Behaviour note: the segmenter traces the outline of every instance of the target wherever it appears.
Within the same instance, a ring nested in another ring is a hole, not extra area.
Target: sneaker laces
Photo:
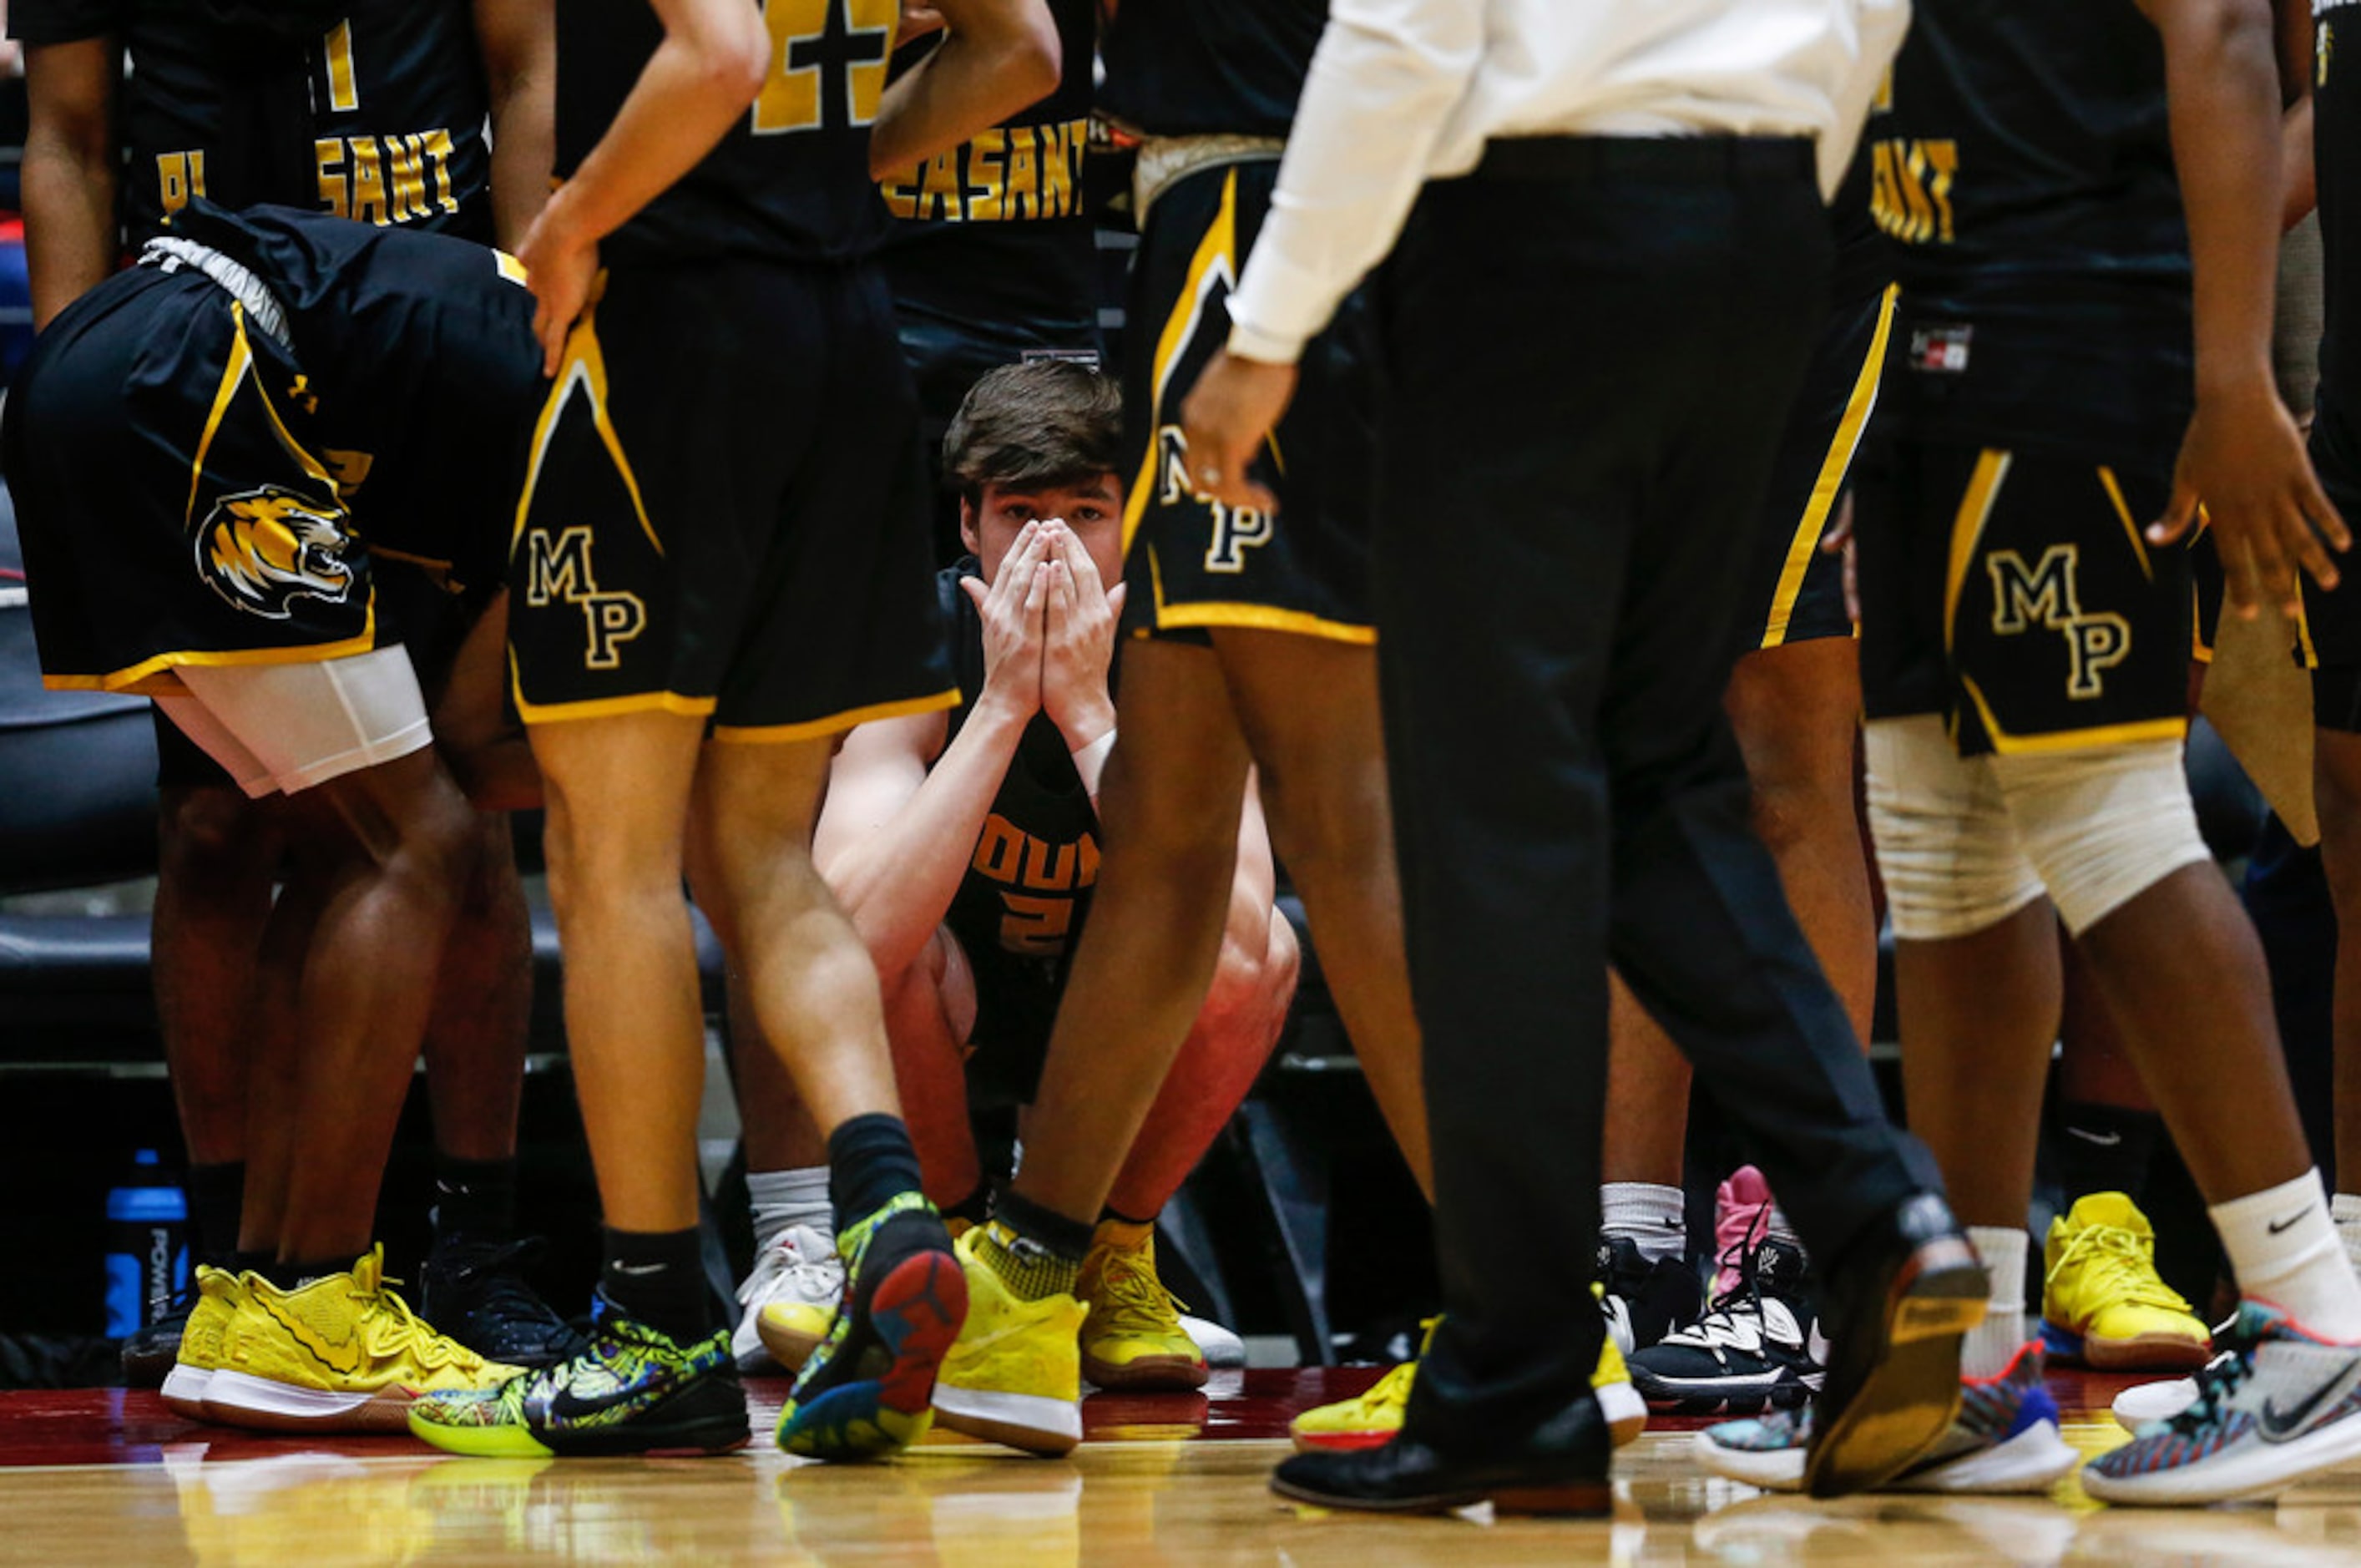
[[[2224,1406],[2252,1376],[2257,1338],[2252,1335],[2230,1334],[2223,1351],[2193,1376],[2197,1398],[2179,1413],[2168,1419],[2167,1425],[2178,1435],[2190,1438],[2222,1418]]]
[[[2190,1303],[2163,1282],[2156,1271],[2150,1244],[2127,1227],[2092,1223],[2080,1228],[2045,1274],[2045,1290],[2055,1287],[2060,1274],[2077,1263],[2087,1270],[2099,1288],[2119,1301],[2193,1316]]]
[[[736,1298],[741,1305],[750,1306],[773,1299],[790,1288],[805,1300],[815,1304],[841,1297],[844,1274],[844,1261],[830,1245],[824,1255],[816,1255],[795,1238],[797,1232],[818,1238],[820,1233],[807,1226],[789,1226],[763,1245],[748,1277],[737,1288]]]
[[[1172,1293],[1147,1263],[1147,1250],[1110,1247],[1103,1255],[1097,1303],[1103,1307],[1104,1332],[1116,1334],[1183,1335],[1178,1314],[1188,1310],[1188,1304]]]
[[[392,1339],[429,1366],[465,1366],[486,1364],[477,1354],[438,1331],[417,1314],[393,1287],[402,1282],[391,1277],[381,1277],[375,1294],[356,1288],[351,1292],[353,1299],[365,1306],[374,1299],[392,1321],[388,1332]]]
[[[1747,1238],[1752,1234],[1751,1225],[1748,1233],[1730,1244],[1717,1260],[1717,1270],[1735,1274],[1736,1283],[1718,1294],[1697,1323],[1667,1334],[1663,1343],[1759,1352],[1769,1336],[1757,1257],[1761,1245]]]

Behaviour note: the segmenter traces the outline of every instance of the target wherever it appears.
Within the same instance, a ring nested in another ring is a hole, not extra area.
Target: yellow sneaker
[[[2113,1371],[2189,1371],[2204,1365],[2213,1353],[2209,1332],[2184,1299],[2167,1287],[2155,1271],[2155,1236],[2147,1220],[2125,1194],[2101,1191],[2081,1197],[2069,1214],[2054,1220],[2047,1239],[2042,1339],[2050,1358]]]
[[[1419,1362],[1415,1359],[1396,1365],[1362,1395],[1303,1411],[1290,1421],[1290,1435],[1299,1452],[1359,1450],[1381,1445],[1400,1431]],[[1643,1432],[1646,1423],[1646,1406],[1631,1382],[1627,1366],[1611,1336],[1604,1340],[1591,1384],[1616,1447],[1626,1446]],[[1425,1320],[1420,1354],[1424,1356],[1440,1317]]]
[[[186,1420],[205,1420],[204,1398],[213,1375],[221,1365],[228,1325],[246,1299],[246,1290],[238,1274],[202,1264],[195,1270],[198,1296],[182,1332],[177,1361],[161,1386],[160,1393],[168,1406]]]
[[[1110,1220],[1099,1223],[1075,1291],[1088,1310],[1080,1342],[1082,1374],[1098,1387],[1128,1391],[1187,1392],[1203,1386],[1209,1373],[1202,1353],[1180,1324],[1177,1302],[1162,1284],[1156,1269],[1153,1226]]]
[[[225,1322],[221,1359],[205,1384],[203,1405],[209,1420],[276,1431],[406,1431],[409,1404],[421,1392],[490,1388],[520,1374],[520,1369],[489,1361],[434,1331],[415,1315],[382,1277],[382,1248],[375,1248],[346,1273],[328,1276],[284,1292],[255,1274],[243,1278],[244,1298]]]
[[[1017,1298],[979,1248],[987,1236],[1005,1244],[1014,1237],[996,1223],[967,1232],[956,1244],[969,1287],[969,1308],[964,1326],[938,1375],[933,1402],[938,1420],[947,1428],[1037,1453],[1062,1456],[1081,1441],[1079,1336],[1087,1310],[1074,1296],[1062,1293],[1030,1301]]]

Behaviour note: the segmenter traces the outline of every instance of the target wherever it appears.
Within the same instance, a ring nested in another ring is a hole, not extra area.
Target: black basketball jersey
[[[880,190],[895,220],[886,239],[884,259],[897,307],[987,333],[1062,340],[1095,320],[1095,241],[1083,203],[1083,161],[1092,103],[1095,32],[1094,0],[1049,0],[1061,41],[1060,83],[1051,94],[1005,123],[927,162],[880,181]],[[916,41],[895,59],[895,75],[938,46],[932,39]]]
[[[1060,733],[1046,715],[1034,715],[995,796],[945,923],[970,955],[997,950],[1018,958],[1060,962],[1087,912],[1100,862],[1097,817]],[[963,701],[950,715],[949,738],[955,740],[984,685],[983,634],[979,612],[958,585],[961,576],[977,574],[978,563],[972,555],[939,574],[939,587]]]
[[[1916,416],[1981,440],[2081,445],[2178,441],[2190,402],[2190,255],[2170,148],[2162,41],[2132,0],[1922,0],[1892,76],[1890,110],[1871,120],[1877,224],[1893,242],[1905,313],[1894,334],[1896,361],[1912,372],[1904,396]]]
[[[533,302],[513,260],[488,247],[438,234],[363,225],[297,209],[264,206],[234,215],[200,200],[174,217],[169,231],[225,254],[251,270],[283,308],[290,348],[303,375],[298,398],[311,407],[324,462],[353,513],[355,531],[372,550],[447,569],[456,586],[486,590],[502,582],[526,450],[545,389],[532,326]]]
[[[1124,0],[1109,25],[1102,46],[1105,72],[1098,102],[1109,117],[1137,132],[1164,137],[1224,133],[1283,137],[1289,133],[1309,64],[1327,18],[1326,0]]]
[[[234,210],[262,202],[307,206],[371,223],[446,230],[488,242],[491,236],[486,85],[468,0],[291,0],[278,5],[229,0],[18,0],[8,14],[11,34],[32,45],[112,36],[131,58],[119,102],[125,159],[120,214],[126,242],[134,247],[194,197]]]
[[[2361,411],[2361,389],[2353,378],[2361,372],[2361,0],[2315,0],[2314,148],[2317,202],[2323,250],[2326,311],[2320,349],[2321,396],[2347,422]]]
[[[867,170],[869,127],[876,115],[899,18],[898,0],[760,0],[774,50],[768,75],[753,105],[697,166],[601,243],[602,258],[612,264],[733,254],[799,261],[834,261],[868,254],[882,239],[888,215]],[[663,37],[660,20],[646,0],[565,0],[557,8],[556,169],[568,177],[606,131]]]

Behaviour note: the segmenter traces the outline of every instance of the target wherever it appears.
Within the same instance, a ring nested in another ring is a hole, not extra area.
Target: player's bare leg
[[[504,813],[478,813],[465,895],[435,980],[435,1001],[423,1047],[437,1152],[464,1161],[495,1161],[513,1159],[532,1002],[533,961],[530,917]]]
[[[913,964],[884,985],[884,1016],[903,1116],[920,1158],[928,1199],[946,1211],[972,1198],[983,1182],[972,1124],[965,1079],[965,1060],[976,1011],[973,977],[950,932],[940,929]],[[750,1143],[749,1160],[751,1169],[783,1168],[759,1162]]]

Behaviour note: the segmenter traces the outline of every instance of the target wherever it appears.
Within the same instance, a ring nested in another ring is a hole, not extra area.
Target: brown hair
[[[1020,488],[1049,488],[1085,482],[1119,470],[1122,433],[1122,396],[1116,383],[1089,366],[1070,360],[1044,359],[998,367],[971,388],[945,434],[942,455],[944,475],[971,502],[980,501],[986,484]]]

